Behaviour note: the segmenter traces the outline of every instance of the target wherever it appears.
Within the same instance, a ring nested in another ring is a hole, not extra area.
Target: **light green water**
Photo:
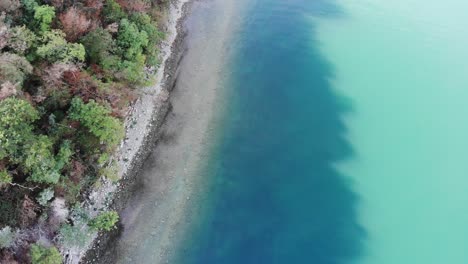
[[[338,169],[352,179],[354,188],[360,197],[359,221],[367,233],[363,256],[355,262],[362,264],[468,264],[468,1],[462,0],[431,1],[425,0],[341,0],[336,3],[343,13],[341,18],[323,18],[316,21],[321,50],[333,66],[336,74],[332,82],[336,91],[352,100],[353,112],[345,117],[349,129],[348,138],[356,153],[355,157],[345,163],[337,164]]]

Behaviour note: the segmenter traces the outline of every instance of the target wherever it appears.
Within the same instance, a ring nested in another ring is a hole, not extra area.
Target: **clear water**
[[[232,55],[222,72],[227,75],[224,117],[212,155],[203,160],[205,167],[203,198],[194,201],[193,225],[185,235],[186,239],[173,262],[192,264],[204,263],[241,264],[257,263],[373,264],[468,264],[468,73],[468,2],[461,0],[432,1],[424,0],[243,0],[210,0],[217,3],[227,2],[245,6],[240,30],[235,32],[232,42],[227,45]]]
[[[309,17],[335,19],[341,15],[337,7],[325,1],[295,0],[258,0],[247,2],[249,12],[243,16],[243,26],[232,45],[235,51],[229,66],[230,77],[225,86],[229,91],[229,104],[224,119],[223,127],[219,132],[222,136],[211,159],[207,160],[207,180],[213,181],[201,206],[205,208],[199,226],[186,236],[190,240],[179,255],[178,263],[317,263],[341,263],[345,260],[353,259],[359,255],[364,232],[357,221],[357,197],[352,189],[351,180],[339,172],[333,164],[352,156],[351,146],[344,138],[346,130],[343,118],[349,107],[347,101],[336,94],[330,81],[335,75],[332,67],[319,49],[319,43],[314,33],[316,29]]]
[[[350,176],[355,182],[353,190],[361,197],[359,205],[359,222],[367,232],[364,255],[355,263],[370,264],[420,263],[429,264],[457,264],[468,263],[468,79],[468,63],[468,2],[460,0],[436,1],[407,0],[403,1],[363,0],[343,0],[337,2],[345,16],[340,19],[316,19],[311,16],[311,23],[316,25],[322,53],[334,67],[336,77],[332,81],[334,89],[351,99],[354,112],[347,117],[348,139],[355,151],[355,155],[346,162],[340,163],[338,167],[342,173]]]

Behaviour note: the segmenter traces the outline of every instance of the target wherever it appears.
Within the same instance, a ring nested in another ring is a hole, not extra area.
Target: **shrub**
[[[108,212],[104,212],[100,214],[89,222],[89,226],[95,229],[108,231],[112,230],[115,226],[119,219],[118,213],[114,211],[110,211]]]
[[[50,200],[54,197],[54,193],[53,189],[49,188],[48,188],[39,193],[39,194],[37,198],[38,203],[43,206],[46,206]]]
[[[34,264],[61,264],[62,262],[62,257],[56,247],[50,247],[48,248],[41,245],[35,244],[34,243],[31,247],[30,251],[31,263]]]
[[[113,182],[118,182],[119,179],[120,181],[120,177],[119,175],[117,166],[113,163],[108,166],[104,167],[99,170],[99,174],[104,177]]]
[[[12,227],[7,226],[0,230],[0,249],[7,248],[11,246],[15,238],[16,234],[17,233],[10,228]]]
[[[8,184],[12,182],[12,178],[10,174],[5,170],[0,170],[0,187],[5,184]]]
[[[85,246],[87,241],[90,239],[92,233],[89,229],[87,225],[82,223],[75,223],[74,225],[66,224],[62,225],[59,231],[59,240],[64,246],[69,247],[76,247],[81,248]]]
[[[67,247],[78,247],[80,248],[86,245],[86,243],[89,239],[93,233],[88,226],[89,218],[88,214],[84,211],[85,210],[76,204],[72,209],[70,213],[70,219],[73,225],[69,224],[65,224],[60,228],[59,233],[59,239],[61,243]]]
[[[74,98],[71,103],[71,107],[69,111],[69,117],[73,120],[78,121],[102,142],[112,147],[118,144],[123,137],[123,125],[119,120],[109,115],[112,112],[107,108],[97,103],[93,100],[91,100],[86,104],[79,98]]]
[[[62,31],[58,30],[53,30],[44,33],[42,39],[41,38],[42,45],[38,47],[37,51],[37,55],[41,58],[45,59],[52,63],[56,62],[60,62],[67,63],[65,62],[83,61],[85,58],[85,50],[83,44],[74,43],[70,43],[65,40],[65,35]]]

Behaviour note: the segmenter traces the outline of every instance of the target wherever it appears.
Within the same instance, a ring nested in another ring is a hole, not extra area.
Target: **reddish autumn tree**
[[[75,7],[71,7],[64,13],[59,16],[59,18],[63,28],[63,30],[66,34],[66,39],[69,41],[76,41],[80,37],[84,35],[91,27],[92,23],[86,16],[83,11]]]

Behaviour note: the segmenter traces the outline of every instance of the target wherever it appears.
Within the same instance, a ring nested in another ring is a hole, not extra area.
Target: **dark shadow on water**
[[[332,68],[320,53],[314,33],[314,24],[304,15],[338,17],[344,15],[328,1],[296,0],[257,0],[247,17],[244,29],[237,37],[241,39],[232,65],[232,74],[230,82],[231,100],[225,117],[221,140],[207,169],[213,182],[203,203],[207,203],[201,225],[187,236],[190,240],[181,251],[177,263],[219,263],[228,264],[265,263],[297,263],[332,264],[349,263],[360,255],[365,233],[358,223],[356,209],[358,198],[352,189],[351,182],[334,168],[334,164],[352,156],[354,152],[344,136],[347,131],[342,117],[353,108],[350,103],[334,93],[329,81],[334,78]]]

